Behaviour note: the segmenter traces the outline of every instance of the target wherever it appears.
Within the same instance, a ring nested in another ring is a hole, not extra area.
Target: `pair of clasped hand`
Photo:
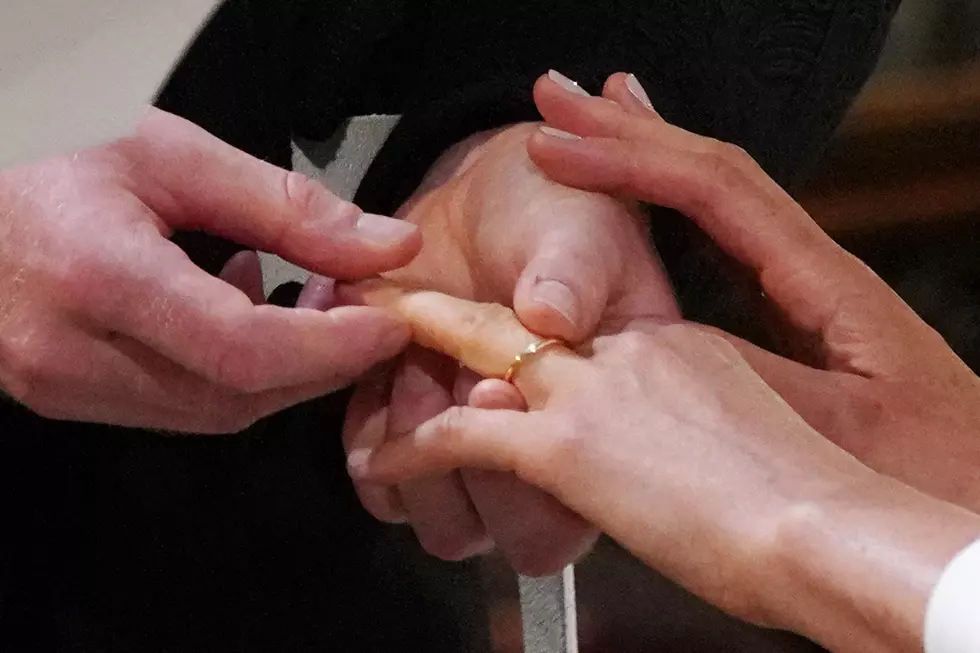
[[[461,287],[414,290],[439,263],[422,260],[386,278],[340,288],[345,301],[386,308],[411,326],[416,346],[408,370],[395,373],[394,396],[420,378],[443,389],[440,400],[416,396],[416,405],[428,401],[421,419],[405,419],[373,408],[384,387],[366,385],[353,405],[346,436],[350,470],[367,508],[390,521],[412,517],[412,492],[437,485],[475,483],[478,490],[514,491],[519,500],[486,515],[491,523],[509,509],[511,518],[543,514],[528,528],[571,560],[593,542],[593,526],[607,533],[654,568],[737,617],[810,635],[838,651],[855,645],[825,623],[841,617],[843,597],[806,596],[806,568],[790,569],[804,552],[826,573],[849,574],[854,561],[819,550],[822,539],[848,538],[887,559],[894,541],[921,541],[904,554],[909,578],[870,577],[864,583],[889,595],[895,613],[920,622],[921,593],[907,587],[931,578],[915,572],[942,564],[980,533],[972,511],[980,510],[980,489],[975,470],[980,457],[980,383],[967,367],[873,272],[834,243],[801,208],[740,149],[672,127],[658,115],[633,77],[619,74],[608,79],[602,97],[590,97],[555,74],[540,79],[533,92],[548,127],[528,127],[523,137],[532,164],[564,187],[673,208],[689,217],[730,256],[751,271],[797,343],[806,343],[806,364],[781,357],[711,327],[685,322],[664,295],[663,277],[631,210],[613,211],[621,233],[633,236],[630,256],[611,250],[627,281],[591,321],[598,338],[526,319],[527,307],[504,308],[499,295],[479,290],[480,278],[461,281]],[[884,628],[870,639],[903,651],[901,635]],[[534,345],[553,337],[568,344],[532,350]],[[430,197],[423,193],[408,204],[422,211]],[[482,512],[476,497],[467,509]]]

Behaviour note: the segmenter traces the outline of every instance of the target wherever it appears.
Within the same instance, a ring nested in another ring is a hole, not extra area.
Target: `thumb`
[[[406,265],[419,251],[422,239],[414,224],[365,213],[349,202],[343,201],[312,180],[258,160],[221,141],[187,121],[155,109],[142,122],[135,135],[112,146],[132,163],[139,197],[173,229],[206,231],[262,251],[272,252],[296,264],[333,278],[361,278]]]
[[[601,256],[596,247],[564,236],[555,240],[538,250],[523,271],[515,289],[513,303],[516,314],[524,325],[532,331],[546,337],[558,337],[570,342],[580,342],[594,332],[605,308],[610,294],[610,262]]]

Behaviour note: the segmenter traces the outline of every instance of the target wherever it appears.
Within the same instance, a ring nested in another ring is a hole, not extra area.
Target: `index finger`
[[[432,291],[409,290],[387,281],[374,280],[337,288],[339,293],[347,300],[385,308],[411,326],[413,340],[421,346],[446,354],[483,377],[502,379],[518,355],[543,338],[526,329],[512,310],[498,304],[484,304],[460,299]],[[582,360],[565,348],[550,348],[524,364],[514,381],[526,398],[531,408],[540,408],[548,398],[552,388],[577,370]]]
[[[117,260],[99,263],[91,278],[79,280],[77,288],[87,312],[103,328],[130,336],[189,370],[218,385],[248,394],[280,388],[333,381],[339,388],[375,364],[398,354],[409,341],[409,329],[384,311],[367,307],[346,307],[325,312],[268,305],[255,306],[243,292],[196,267],[176,245],[156,236],[136,247],[125,248]]]

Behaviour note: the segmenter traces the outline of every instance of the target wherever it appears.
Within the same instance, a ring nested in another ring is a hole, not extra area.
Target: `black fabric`
[[[347,395],[339,394],[287,411],[231,438],[167,438],[146,432],[48,421],[0,401],[0,497],[5,529],[0,541],[0,649],[12,651],[378,651],[486,651],[486,624],[471,567],[440,564],[421,555],[403,530],[378,526],[360,510],[345,474],[339,432]],[[290,133],[325,138],[350,115],[378,112],[406,115],[366,178],[358,198],[368,209],[390,211],[409,193],[441,150],[474,131],[536,117],[528,96],[534,77],[554,66],[595,91],[611,71],[632,70],[647,85],[660,111],[683,126],[742,144],[780,181],[790,182],[820,150],[871,69],[895,0],[651,0],[647,2],[524,2],[490,5],[447,0],[413,3],[388,0],[230,0],[215,16],[158,100],[161,107],[187,117],[232,144],[280,166],[290,165]],[[214,273],[238,246],[200,234],[180,234],[176,239],[200,265]],[[669,216],[659,221],[659,243],[671,267],[682,269],[697,240]]]

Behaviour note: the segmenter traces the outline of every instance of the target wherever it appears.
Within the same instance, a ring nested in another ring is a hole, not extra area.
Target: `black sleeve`
[[[391,212],[415,189],[428,167],[447,147],[474,132],[513,122],[540,119],[529,96],[534,80],[550,68],[557,68],[596,93],[609,73],[631,71],[645,84],[659,111],[669,120],[693,131],[740,144],[780,183],[789,184],[816,158],[873,68],[899,0],[752,0],[740,2],[670,0],[608,3],[530,1],[494,8],[447,1],[426,3],[408,19],[408,27],[381,40],[366,61],[372,76],[364,79],[353,108],[356,113],[389,112],[405,115],[366,176],[358,199],[372,211]]]
[[[781,184],[789,187],[818,156],[873,69],[899,0],[758,0],[698,2],[667,0],[639,2],[546,2],[533,0],[495,10],[472,8],[469,3],[435,2],[411,18],[412,30],[391,36],[370,60],[376,76],[368,81],[355,108],[362,113],[380,110],[405,114],[365,177],[356,199],[367,210],[390,214],[411,194],[439,153],[471,133],[519,121],[540,119],[531,100],[532,83],[549,68],[556,68],[596,93],[609,73],[631,71],[645,84],[658,110],[670,121],[689,130],[741,145]],[[728,264],[704,235],[674,213],[655,209],[652,214],[654,239],[689,318],[719,325],[756,341],[765,341],[750,303],[751,290],[736,291]]]

